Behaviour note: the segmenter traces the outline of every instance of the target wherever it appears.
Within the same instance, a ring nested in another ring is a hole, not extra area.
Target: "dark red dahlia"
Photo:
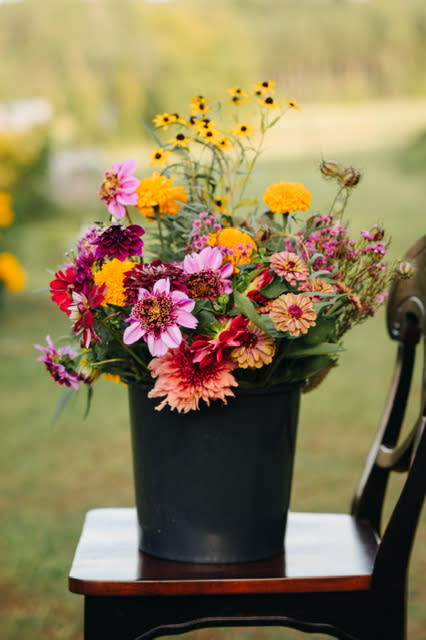
[[[61,310],[66,312],[69,316],[70,312],[70,306],[72,302],[72,293],[75,288],[75,283],[76,271],[74,265],[65,265],[63,269],[55,273],[55,278],[50,283],[50,287],[51,299],[58,305]]]
[[[125,227],[118,223],[111,225],[102,232],[97,239],[93,240],[92,244],[96,246],[96,250],[95,255],[97,259],[112,258],[116,258],[122,261],[131,256],[141,256],[144,244],[141,236],[145,233],[144,229],[140,225],[132,224]]]
[[[136,264],[130,271],[126,273],[123,284],[126,295],[126,304],[135,304],[138,299],[138,293],[140,288],[151,290],[154,284],[159,280],[163,278],[169,278],[172,290],[180,290],[188,294],[188,289],[186,285],[187,276],[183,271],[181,267],[171,263],[164,263],[160,260],[155,260],[150,263],[144,264]]]

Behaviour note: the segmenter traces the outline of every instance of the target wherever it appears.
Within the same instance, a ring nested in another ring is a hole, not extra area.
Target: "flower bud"
[[[344,169],[340,176],[341,181],[344,186],[350,188],[356,186],[359,182],[361,178],[361,172],[353,167],[348,168]]]
[[[401,278],[406,279],[410,278],[414,275],[415,271],[415,266],[411,261],[405,260],[399,262],[396,268],[397,273]]]
[[[320,164],[320,170],[323,175],[327,177],[336,177],[340,176],[341,171],[341,167],[336,161],[332,160],[323,160]]]

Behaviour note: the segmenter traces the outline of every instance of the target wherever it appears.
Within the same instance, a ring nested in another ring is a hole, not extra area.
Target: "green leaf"
[[[72,388],[65,388],[62,392],[55,410],[50,422],[50,426],[53,427],[56,423],[60,416],[66,404],[69,400],[76,392],[76,390]]]
[[[343,351],[343,349],[341,345],[337,343],[324,342],[317,344],[311,345],[304,343],[300,340],[296,340],[288,344],[285,353],[286,357],[297,358],[302,358],[310,356],[314,356],[331,355]]]
[[[304,344],[315,345],[324,342],[336,342],[336,326],[335,321],[331,318],[323,316],[317,319],[317,324],[309,329],[308,333],[304,336],[302,340]]]
[[[271,335],[270,331],[272,323],[268,317],[257,313],[253,304],[245,295],[237,291],[234,291],[234,301],[236,306],[242,314],[248,318],[258,327],[267,333]],[[269,323],[267,322],[269,319]]]
[[[277,279],[275,280],[262,289],[262,294],[269,298],[276,298],[285,292],[289,291],[288,285],[284,282]]]

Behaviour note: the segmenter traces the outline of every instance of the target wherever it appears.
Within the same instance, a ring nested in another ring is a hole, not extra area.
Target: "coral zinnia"
[[[231,357],[237,364],[238,368],[259,368],[272,362],[273,357],[275,353],[275,340],[270,336],[250,322],[247,327],[247,330],[241,340],[241,346],[234,348],[231,352]]]
[[[296,337],[302,334],[306,334],[311,326],[315,326],[316,314],[312,302],[307,295],[287,293],[282,295],[271,303],[270,308],[270,316],[278,330],[291,333],[289,334]]]
[[[126,212],[125,205],[136,205],[137,201],[136,189],[139,183],[138,179],[133,176],[132,174],[136,167],[135,160],[129,159],[121,163],[119,162],[113,164],[112,170],[104,173],[104,179],[100,187],[99,194],[100,198],[106,202],[109,213],[118,218],[124,217]]]
[[[187,195],[183,187],[173,185],[174,178],[169,178],[158,173],[154,172],[152,176],[141,180],[137,190],[138,200],[136,205],[141,214],[150,219],[155,218],[155,208],[156,206],[161,214],[175,215],[179,212],[180,203],[187,202]]]
[[[179,346],[182,340],[182,335],[179,326],[194,329],[199,321],[190,313],[195,305],[195,301],[190,299],[186,294],[180,291],[170,291],[170,281],[167,277],[155,283],[152,292],[142,288],[139,291],[139,299],[132,309],[129,319],[130,324],[124,332],[123,340],[125,344],[131,344],[142,338],[146,341],[151,354],[155,356],[164,355],[169,348],[175,348]]]
[[[122,261],[116,258],[106,263],[94,275],[94,281],[99,285],[105,285],[105,297],[102,304],[111,304],[119,306],[124,306],[126,303],[124,287],[123,285],[125,273],[131,270],[134,264],[131,260],[126,260]]]
[[[284,278],[292,285],[296,285],[298,281],[305,281],[309,274],[309,269],[302,259],[293,252],[284,251],[282,252],[273,254],[271,257],[271,269],[280,276]]]
[[[182,342],[179,348],[170,350],[160,358],[155,358],[150,362],[149,367],[154,378],[158,378],[153,389],[147,395],[152,398],[166,396],[155,409],[160,410],[168,404],[171,409],[186,413],[191,410],[199,409],[201,399],[209,406],[212,400],[220,400],[227,405],[227,397],[235,395],[230,387],[238,386],[236,381],[231,372],[236,367],[235,363],[226,358],[219,362],[214,359],[207,367],[202,367],[193,361],[193,352],[186,342]]]
[[[273,213],[282,213],[280,214],[290,213],[299,210],[305,210],[310,207],[312,198],[311,194],[301,182],[293,182],[281,181],[281,182],[269,185],[264,194],[263,199]]]

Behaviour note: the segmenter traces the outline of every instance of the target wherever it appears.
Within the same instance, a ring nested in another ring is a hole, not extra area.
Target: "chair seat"
[[[160,559],[138,551],[136,512],[131,508],[105,508],[88,511],[69,577],[69,587],[72,592],[84,595],[198,595],[203,594],[284,593],[369,590],[378,541],[373,529],[367,523],[357,522],[351,515],[339,514],[289,512],[284,553],[261,561],[230,564],[193,564]]]

